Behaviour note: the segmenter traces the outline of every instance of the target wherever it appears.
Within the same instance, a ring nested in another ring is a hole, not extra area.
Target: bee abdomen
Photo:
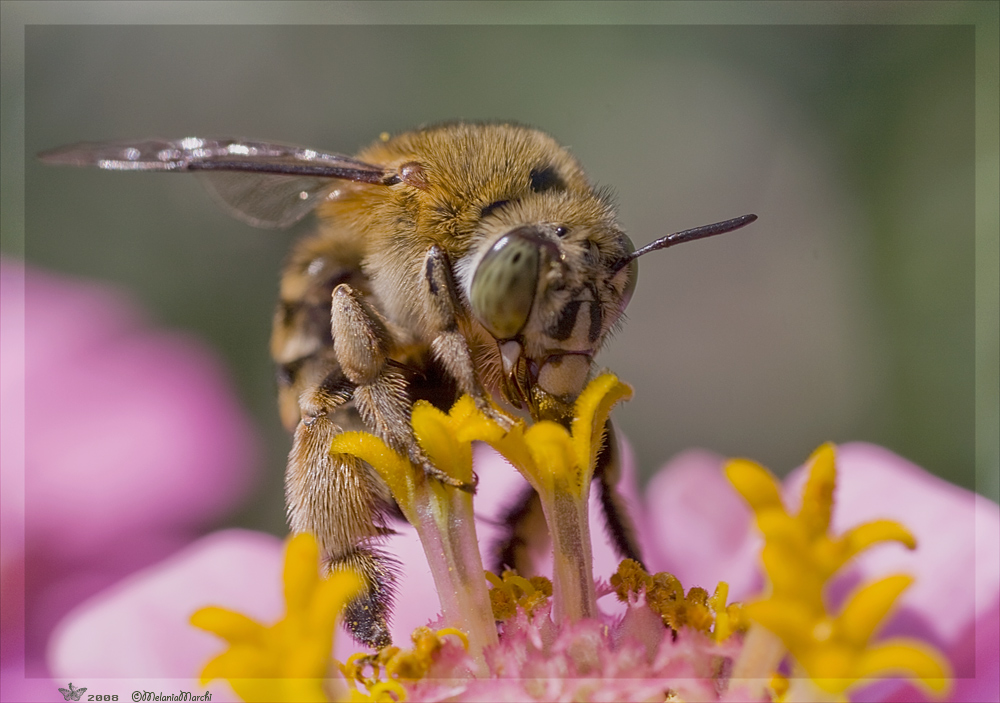
[[[339,368],[333,349],[330,320],[332,291],[339,284],[346,283],[363,292],[370,289],[367,277],[360,270],[360,253],[321,233],[305,239],[296,246],[289,258],[281,283],[280,299],[273,317],[271,351],[276,367],[280,412],[283,423],[289,431],[294,431],[301,417],[298,400],[301,394],[319,385],[332,372]]]

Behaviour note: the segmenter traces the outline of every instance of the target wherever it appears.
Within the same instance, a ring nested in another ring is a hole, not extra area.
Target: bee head
[[[394,231],[404,224],[422,239],[446,248],[454,265],[456,277],[481,341],[497,343],[501,365],[501,392],[516,407],[528,407],[534,417],[564,420],[591,374],[593,357],[619,322],[637,284],[637,258],[644,253],[741,227],[757,218],[752,215],[665,236],[636,251],[617,221],[608,193],[593,188],[576,159],[552,138],[535,130],[508,124],[453,124],[402,135],[360,156],[395,171],[396,208],[360,207],[358,212],[383,213],[383,220],[371,222],[372,230]],[[386,286],[381,292],[387,300],[406,295],[397,286]],[[398,300],[397,308],[405,310],[408,300]]]
[[[633,260],[620,267],[635,249],[617,223],[607,196],[588,189],[583,192],[551,188],[537,194],[487,206],[477,238],[478,244],[459,267],[473,316],[498,342],[503,369],[503,392],[511,402],[537,410],[539,394],[562,406],[571,406],[589,378],[593,357],[619,321],[635,287],[637,268]]]

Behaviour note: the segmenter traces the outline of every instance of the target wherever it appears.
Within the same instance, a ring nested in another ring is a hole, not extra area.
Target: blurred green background
[[[33,24],[24,32],[25,231],[22,254],[30,264],[120,284],[151,311],[157,322],[198,334],[222,354],[263,439],[267,477],[253,503],[232,521],[282,532],[281,474],[289,440],[278,423],[267,340],[282,261],[291,241],[309,230],[309,221],[286,233],[252,229],[219,213],[194,177],[44,168],[32,154],[71,142],[149,137],[244,136],[352,153],[379,135],[446,119],[512,119],[544,129],[571,148],[596,183],[615,188],[621,220],[637,247],[672,231],[755,211],[761,220],[744,231],[646,256],[627,324],[598,359],[638,390],[616,416],[647,477],[675,453],[692,445],[754,458],[781,474],[799,465],[820,442],[862,440],[880,443],[955,483],[973,488],[979,463],[979,490],[996,498],[997,436],[976,438],[977,352],[979,383],[998,385],[996,338],[996,307],[979,305],[980,349],[976,349],[976,164],[996,157],[996,140],[976,142],[976,94],[995,89],[996,72],[976,75],[976,23],[989,3],[950,3],[933,25],[827,23],[814,26],[647,25],[394,25],[383,8],[352,4],[351,25],[211,26]],[[233,3],[232,21],[282,22],[277,4],[256,20]],[[980,407],[980,427],[996,428],[994,406]],[[21,255],[19,238],[4,235],[4,253]]]

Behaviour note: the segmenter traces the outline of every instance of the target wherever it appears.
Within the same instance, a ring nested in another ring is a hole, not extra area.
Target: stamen
[[[465,649],[468,650],[469,646],[469,641],[467,635],[463,632],[455,628],[444,628],[437,630],[436,635],[438,638],[442,638],[447,635],[452,635],[458,637]]]
[[[490,572],[485,573],[493,587],[489,591],[494,617],[497,621],[505,621],[514,616],[519,607],[530,616],[541,606],[547,603],[553,592],[552,582],[547,578],[538,576],[527,579],[518,575],[513,570],[505,570],[500,578]]]
[[[634,605],[642,596],[651,610],[660,615],[665,626],[677,631],[686,627],[712,635],[713,641],[722,642],[735,632],[746,630],[740,604],[734,603],[727,606],[728,584],[720,582],[711,598],[705,589],[693,586],[685,596],[682,584],[675,576],[664,572],[649,576],[638,562],[627,558],[621,562],[616,573],[612,575],[610,582],[620,600]]]
[[[501,438],[487,441],[522,473],[539,495],[544,515],[552,538],[553,561],[554,621],[559,624],[597,616],[597,610],[592,565],[592,551],[588,520],[589,492],[597,457],[604,439],[604,427],[612,405],[631,397],[632,389],[610,374],[603,374],[589,383],[577,400],[570,432],[556,422],[540,421],[525,431],[519,424]]]

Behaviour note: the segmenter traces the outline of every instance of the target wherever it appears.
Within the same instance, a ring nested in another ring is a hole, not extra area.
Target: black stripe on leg
[[[529,542],[522,534],[522,528],[528,519],[542,509],[537,495],[532,486],[525,486],[518,495],[514,503],[499,517],[499,521],[507,528],[507,534],[491,551],[495,555],[490,569],[500,575],[506,568],[517,569],[524,566],[518,562],[523,561],[530,546]]]
[[[609,420],[605,425],[606,433],[605,440],[597,458],[594,475],[598,485],[598,496],[604,518],[606,534],[620,557],[635,560],[645,568],[636,538],[633,524],[625,509],[624,501],[615,484],[619,477],[619,459],[616,439],[612,425]]]

